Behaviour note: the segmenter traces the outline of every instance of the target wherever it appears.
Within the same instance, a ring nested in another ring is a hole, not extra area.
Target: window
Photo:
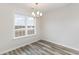
[[[14,24],[15,28],[13,29],[15,29],[14,33],[15,31],[15,38],[18,38],[32,35],[36,34],[36,22],[34,18],[33,17],[29,17],[24,15],[18,14],[16,14],[15,17],[15,26]]]

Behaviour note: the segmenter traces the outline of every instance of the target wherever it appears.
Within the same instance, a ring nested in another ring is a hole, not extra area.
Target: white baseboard
[[[34,40],[28,43],[26,43],[22,45],[9,49],[0,53],[0,55],[1,55],[10,51],[14,50],[23,46],[31,44],[31,43],[39,41],[41,39],[37,40]]]
[[[53,40],[44,40],[46,41],[59,45],[72,49],[76,51],[79,51],[79,49],[73,48],[69,46],[60,44],[52,41]]]

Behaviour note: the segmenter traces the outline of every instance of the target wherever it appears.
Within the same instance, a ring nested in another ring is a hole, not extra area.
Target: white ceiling
[[[32,9],[32,7],[37,8],[39,8],[42,12],[47,11],[54,10],[58,8],[64,7],[70,4],[68,3],[39,3],[37,7],[34,3],[25,3],[27,4],[23,4],[25,5],[29,8]]]
[[[44,14],[50,11],[57,10],[60,8],[70,5],[70,3],[38,3],[38,6],[37,6],[33,3],[16,3],[12,4],[8,4],[8,5],[12,5],[17,7],[21,7],[25,9],[31,14],[32,10],[33,11],[32,7],[36,8],[40,8],[38,9]]]
[[[15,3],[11,5],[16,6],[17,6],[25,8],[30,12],[34,11],[33,10],[32,7],[37,8],[41,11],[43,12],[47,12],[55,10],[59,8],[65,7],[66,6],[71,4],[69,3],[38,3],[38,6],[35,5],[35,3]]]
[[[19,7],[22,7],[30,11],[34,10],[32,8],[32,7],[37,8],[43,12],[47,12],[53,10],[64,7],[68,5],[70,5],[70,3],[38,3],[38,6],[35,5],[35,3],[13,3],[9,4],[2,4],[5,5],[9,5],[10,6],[11,5]],[[2,5],[1,3],[0,6]]]

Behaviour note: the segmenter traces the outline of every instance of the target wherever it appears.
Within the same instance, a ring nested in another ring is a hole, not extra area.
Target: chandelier
[[[34,8],[33,6],[32,10],[33,8],[32,15],[32,16],[37,17],[41,17],[42,16],[42,12],[38,9],[40,8]],[[36,7],[38,6],[38,3],[35,3]]]

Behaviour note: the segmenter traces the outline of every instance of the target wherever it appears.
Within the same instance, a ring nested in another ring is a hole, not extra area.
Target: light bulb
[[[40,16],[42,16],[42,13],[40,13]]]
[[[36,13],[32,12],[32,15],[35,16],[35,14]]]
[[[37,11],[37,15],[39,15],[39,11]]]

